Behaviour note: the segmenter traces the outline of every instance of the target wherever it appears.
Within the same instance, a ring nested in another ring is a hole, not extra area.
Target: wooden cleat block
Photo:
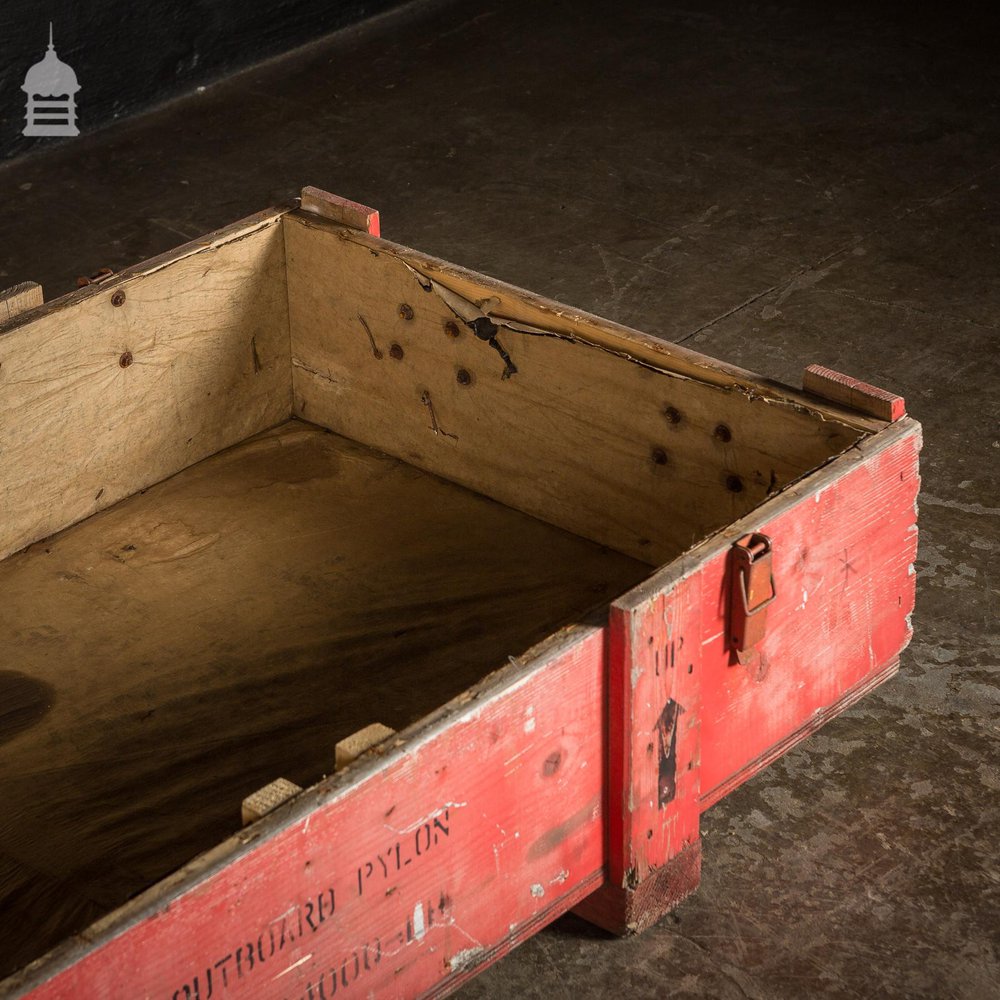
[[[380,233],[379,211],[311,186],[302,188],[300,206],[303,211],[321,216],[339,224],[364,231],[370,235],[378,237]]]
[[[339,770],[351,763],[359,756],[372,747],[395,734],[394,730],[380,723],[373,723],[338,742],[335,747],[335,769]]]
[[[803,390],[859,411],[878,419],[893,422],[905,416],[905,398],[820,365],[810,365],[803,372]]]
[[[300,786],[284,778],[279,778],[260,789],[244,799],[242,803],[242,822],[244,826],[255,821],[279,806],[302,790]]]
[[[25,281],[4,290],[0,292],[0,323],[13,318],[23,312],[43,304],[43,293],[42,288],[37,282]]]

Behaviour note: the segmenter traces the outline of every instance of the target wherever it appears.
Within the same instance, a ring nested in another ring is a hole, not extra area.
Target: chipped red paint
[[[914,595],[915,511],[919,426],[905,417],[676,561],[612,605],[607,626],[571,626],[405,733],[381,756],[372,754],[301,795],[0,986],[0,994],[36,999],[137,997],[190,1000],[236,997],[317,1000],[321,998],[443,996],[574,904],[590,919],[620,932],[641,931],[697,887],[701,866],[700,812],[891,673],[907,640]],[[725,644],[731,543],[751,530],[771,536],[777,597],[770,609],[765,636],[741,663]]]

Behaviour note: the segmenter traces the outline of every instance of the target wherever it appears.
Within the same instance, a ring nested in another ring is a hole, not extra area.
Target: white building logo
[[[52,26],[50,21],[50,35],[48,49],[42,60],[31,66],[26,75],[22,90],[27,94],[26,111],[26,124],[22,134],[26,136],[74,136],[79,134],[76,119],[75,95],[81,88],[72,68],[57,58],[52,39]]]

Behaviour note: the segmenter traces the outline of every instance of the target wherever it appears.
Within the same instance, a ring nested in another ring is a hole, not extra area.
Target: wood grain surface
[[[860,438],[860,427],[804,402],[794,390],[772,391],[748,373],[468,271],[303,212],[284,216],[295,413],[590,539],[658,566],[741,516]]]

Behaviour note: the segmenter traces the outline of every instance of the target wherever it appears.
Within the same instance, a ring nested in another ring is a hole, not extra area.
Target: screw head
[[[414,312],[412,307],[406,303],[400,303],[398,310],[399,316],[408,322],[414,318]]]
[[[398,343],[394,343],[390,346],[389,353],[390,357],[396,360],[401,360],[404,356],[404,350]]]
[[[726,424],[721,423],[716,426],[714,431],[714,435],[720,442],[727,443],[732,440],[732,433],[730,429]]]
[[[124,290],[119,289],[112,294],[111,299],[111,304],[116,307],[122,306],[126,300],[126,295]]]
[[[457,382],[461,385],[466,386],[471,385],[473,379],[471,373],[465,369],[459,369],[456,374]]]
[[[682,419],[682,415],[676,407],[672,406],[666,406],[663,411],[663,415],[668,422],[672,424],[679,424]]]
[[[453,321],[449,321],[444,324],[445,333],[451,338],[458,338],[460,334],[459,326]]]
[[[666,451],[661,448],[654,448],[651,453],[651,457],[654,464],[659,465],[666,465],[668,461],[668,457]]]

